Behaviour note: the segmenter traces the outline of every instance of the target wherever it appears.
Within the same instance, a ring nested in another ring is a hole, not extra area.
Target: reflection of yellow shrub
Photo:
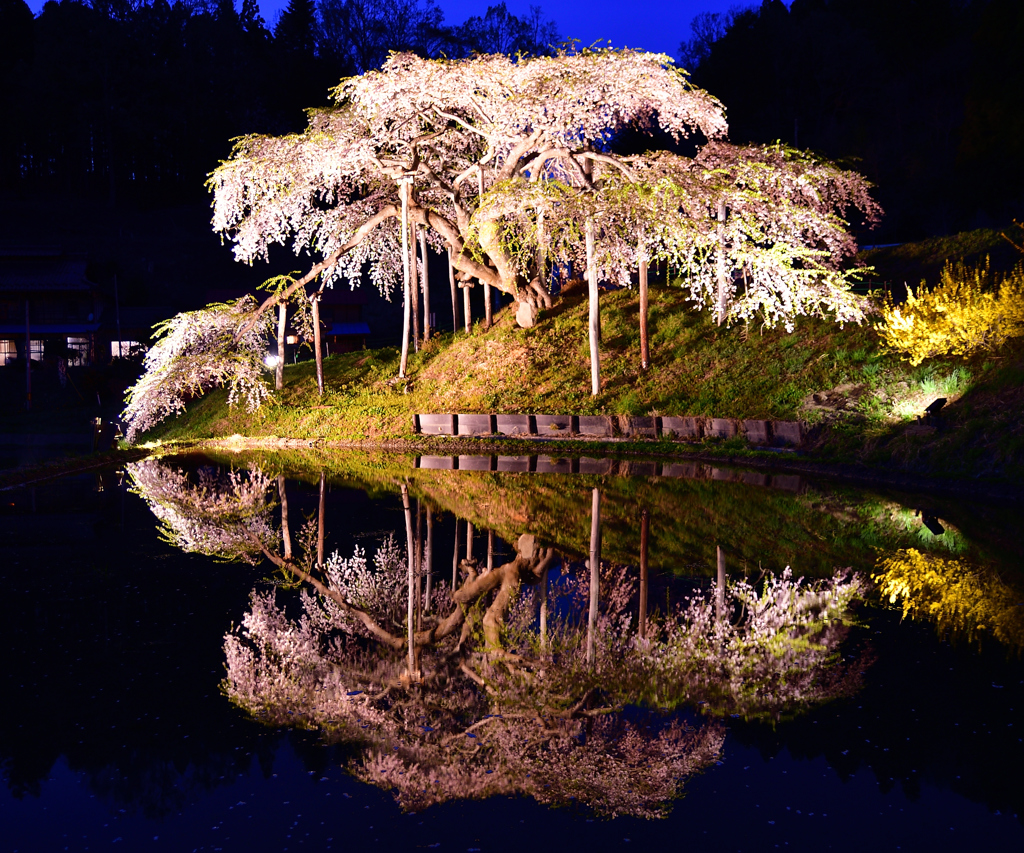
[[[1021,596],[1003,583],[995,574],[957,559],[947,559],[911,549],[903,549],[880,559],[872,579],[892,604],[901,603],[904,616],[924,617],[934,621],[941,632],[950,632],[972,639],[987,633],[1016,650],[1024,649],[1024,607],[1018,606]]]
[[[928,291],[923,282],[916,294],[909,289],[906,303],[896,307],[889,302],[882,309],[882,321],[875,326],[887,346],[907,355],[912,364],[917,365],[927,358],[948,354],[966,356],[978,351],[997,348],[1010,338],[1024,335],[1024,265],[1019,265],[1008,275],[992,274],[987,261],[979,267],[969,267],[962,263],[947,264],[936,287]]]

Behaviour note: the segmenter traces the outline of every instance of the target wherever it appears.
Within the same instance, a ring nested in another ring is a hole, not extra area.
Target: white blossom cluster
[[[266,256],[269,245],[291,243],[293,251],[344,252],[322,275],[327,284],[346,277],[353,285],[368,267],[372,282],[386,294],[401,273],[400,181],[411,179],[410,214],[415,223],[428,227],[433,247],[450,249],[461,275],[493,285],[520,300],[541,299],[524,283],[534,281],[544,290],[549,263],[586,268],[584,224],[593,226],[598,278],[628,286],[641,259],[666,261],[679,273],[697,309],[716,305],[723,265],[726,273],[727,320],[791,326],[800,314],[832,315],[840,323],[862,319],[864,306],[850,291],[851,278],[839,265],[856,250],[846,217],[852,212],[871,225],[881,214],[862,177],[785,146],[738,146],[727,143],[723,105],[691,84],[666,55],[608,49],[533,58],[482,56],[464,60],[431,60],[396,53],[378,70],[344,81],[335,91],[336,106],[311,112],[307,131],[283,137],[249,136],[238,142],[233,157],[211,175],[215,230],[231,238],[240,261]],[[692,159],[664,151],[622,157],[611,153],[610,142],[626,128],[648,133],[658,128],[678,139],[698,133],[706,140]],[[728,211],[724,228],[717,222],[720,204]]]
[[[179,313],[156,328],[158,339],[145,355],[143,376],[128,390],[123,417],[127,424],[126,438],[130,442],[166,418],[183,411],[188,401],[212,388],[226,386],[228,390],[228,402],[232,407],[242,401],[250,412],[259,408],[272,395],[264,374],[264,362],[272,318],[269,311],[259,315],[252,327],[236,341],[235,336],[253,317],[257,307],[254,299],[248,296],[233,303],[211,305],[199,311]]]

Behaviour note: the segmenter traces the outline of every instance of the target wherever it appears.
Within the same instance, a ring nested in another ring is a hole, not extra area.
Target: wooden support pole
[[[419,229],[419,242],[422,265],[423,316],[423,338],[424,342],[429,341],[431,335],[430,302],[429,272],[427,246],[426,241],[426,228]]]
[[[408,189],[409,183],[407,179],[401,179],[400,184],[400,189],[402,208],[401,233],[402,245],[403,271],[403,327],[399,378],[405,378],[407,370],[411,312],[410,301],[410,279],[408,245]]]
[[[724,321],[727,307],[727,290],[728,286],[727,277],[725,226],[727,213],[725,201],[721,200],[718,204],[717,217],[718,222],[717,228],[717,323],[720,327]]]
[[[641,361],[641,369],[646,371],[650,365],[648,325],[648,314],[649,310],[648,297],[648,260],[642,243],[640,249],[639,274],[639,314]]]
[[[412,233],[410,244],[410,276],[411,280],[410,287],[412,323],[413,331],[412,335],[414,351],[419,352],[421,341],[421,322],[420,313],[421,307],[419,277],[419,266],[417,260],[417,241],[416,234],[419,229],[414,224],[410,226]]]
[[[321,339],[320,316],[319,308],[320,300],[320,294],[318,293],[311,298],[312,318],[314,333],[314,339],[315,361],[318,392],[322,398],[324,392],[323,361],[323,356]]]
[[[457,333],[459,325],[457,297],[457,287],[451,249],[449,246],[448,251],[448,266],[451,295],[451,299],[453,322],[453,334]]]
[[[591,362],[592,396],[597,396],[600,390],[599,317],[599,300],[596,264],[594,256],[594,228],[592,219],[588,217],[585,224],[589,313],[589,346]]]
[[[277,337],[278,359],[275,370],[275,386],[276,390],[283,390],[283,371],[285,362],[285,358],[287,314],[287,306],[285,302],[281,302],[278,306],[278,322]]]

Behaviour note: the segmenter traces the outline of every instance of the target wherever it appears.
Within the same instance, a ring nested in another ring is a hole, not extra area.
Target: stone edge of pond
[[[84,472],[123,462],[137,461],[154,453],[154,448],[126,448],[49,461],[43,464],[4,471],[0,471],[0,492],[20,487],[32,485],[60,477]]]
[[[346,449],[414,453],[432,452],[441,455],[530,455],[537,454],[576,456],[594,455],[636,459],[667,460],[688,459],[721,463],[740,468],[754,468],[838,480],[858,485],[1001,500],[1024,501],[1024,484],[1006,480],[971,480],[886,470],[864,465],[815,459],[799,451],[744,450],[738,453],[733,449],[716,450],[707,446],[616,438],[603,440],[581,439],[437,437],[365,441],[299,439],[275,436],[253,437],[234,435],[228,437],[163,444],[157,450],[161,455],[182,452],[201,452],[205,449],[240,452],[246,450],[299,450],[303,449],[340,450]]]
[[[304,449],[336,450],[349,449],[411,453],[427,451],[448,455],[471,455],[492,454],[529,455],[540,452],[577,456],[593,454],[610,457],[661,459],[687,459],[718,462],[732,466],[778,471],[839,480],[860,485],[1018,501],[1024,500],[1024,484],[1007,481],[968,480],[885,470],[861,465],[814,459],[799,452],[716,450],[705,445],[695,446],[623,439],[596,440],[527,438],[490,439],[461,437],[349,441],[323,441],[272,436],[250,437],[236,435],[222,438],[173,442],[153,446],[121,449],[52,461],[43,465],[0,472],[0,492],[122,462],[136,461],[154,454],[163,455],[203,451],[207,449],[224,451]]]

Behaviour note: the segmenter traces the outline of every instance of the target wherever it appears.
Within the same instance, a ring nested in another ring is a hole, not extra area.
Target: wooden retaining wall
[[[632,438],[665,438],[684,441],[700,441],[706,438],[727,439],[741,436],[752,446],[801,447],[806,434],[805,424],[798,421],[744,420],[687,416],[589,416],[538,414],[519,415],[499,414],[416,414],[414,418],[414,431],[426,435],[476,436],[501,435],[510,436],[611,438],[617,436]]]
[[[772,473],[724,468],[698,461],[664,463],[640,460],[617,460],[585,457],[573,458],[542,455],[490,456],[443,456],[424,455],[417,457],[416,467],[425,470],[492,471],[512,473],[556,474],[586,474],[675,478],[732,482],[799,493],[806,488],[800,475]]]

